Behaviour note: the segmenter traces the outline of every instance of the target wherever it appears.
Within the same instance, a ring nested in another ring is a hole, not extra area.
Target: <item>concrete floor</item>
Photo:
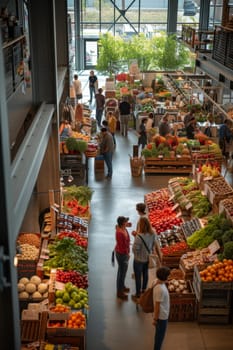
[[[134,179],[131,175],[129,157],[136,142],[135,132],[131,130],[127,139],[117,134],[117,145],[113,160],[113,167],[114,171],[112,181],[105,180],[103,174],[94,174],[94,166],[93,161],[90,162],[89,177],[89,185],[94,191],[92,203],[92,216],[89,229],[89,278],[90,284],[89,288],[90,308],[87,339],[87,350],[104,350],[153,349],[153,341],[154,329],[152,325],[152,316],[137,310],[130,297],[128,302],[123,302],[116,298],[116,278],[117,266],[112,267],[110,259],[115,240],[115,230],[116,218],[120,215],[128,216],[132,222],[134,227],[137,220],[137,214],[135,208],[135,204],[144,200],[145,194],[162,187],[167,187],[169,176],[164,175],[146,176]],[[174,348],[174,343],[177,350],[228,350],[233,349],[233,325],[200,325],[196,322],[177,323],[173,322],[169,324],[163,350],[169,350]],[[133,256],[131,255],[130,264],[127,275],[127,281],[126,285],[130,287],[132,293],[135,293],[134,281],[131,276],[133,270],[132,265]]]
[[[133,150],[133,145],[137,143],[135,132],[131,129],[127,139],[119,134],[116,135],[117,145],[113,159],[113,177],[111,181],[104,179],[104,174],[94,174],[94,159],[89,160],[89,185],[94,191],[91,207],[93,212],[89,228],[89,294],[90,306],[87,337],[87,350],[149,350],[153,348],[154,329],[151,314],[144,314],[141,310],[137,311],[135,305],[132,301],[130,295],[135,293],[135,282],[131,277],[133,270],[132,264],[133,260],[132,253],[126,281],[126,285],[130,287],[129,301],[125,302],[116,298],[116,280],[117,266],[113,267],[111,263],[111,253],[115,243],[115,230],[116,218],[121,215],[129,216],[134,228],[138,217],[134,205],[144,200],[144,195],[159,188],[166,187],[171,176],[163,175],[153,175],[138,177],[131,177],[130,160]],[[233,350],[233,325],[201,325],[196,322],[169,322],[163,350],[175,349],[180,350]],[[79,76],[83,84],[83,102],[87,102],[89,98],[87,86],[88,71]],[[105,78],[99,76],[99,86],[104,86]],[[226,173],[231,184],[232,174]],[[154,276],[149,276],[151,281]],[[93,106],[93,117],[95,113]]]

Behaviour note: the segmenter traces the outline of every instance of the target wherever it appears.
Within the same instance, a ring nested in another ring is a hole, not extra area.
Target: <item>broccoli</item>
[[[224,249],[223,254],[224,258],[229,259],[233,259],[233,242],[226,242],[224,245]]]
[[[224,245],[226,242],[233,241],[233,229],[229,229],[231,230],[227,230],[226,233],[225,231],[222,237],[222,241]]]

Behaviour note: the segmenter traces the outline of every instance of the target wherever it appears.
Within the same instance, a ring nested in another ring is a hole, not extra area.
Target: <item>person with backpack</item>
[[[147,217],[143,216],[139,219],[138,226],[138,233],[135,237],[132,249],[134,256],[133,266],[135,278],[136,294],[131,296],[134,302],[138,302],[141,294],[146,290],[148,282],[148,274],[149,256],[149,252],[152,252],[154,250],[156,238],[156,235]]]
[[[157,279],[152,283],[153,287],[153,302],[154,306],[153,317],[153,324],[155,327],[154,350],[160,350],[162,346],[165,337],[168,321],[170,309],[170,299],[168,290],[166,284],[165,284],[168,278],[170,273],[170,269],[166,266],[162,266],[156,271],[156,275]]]

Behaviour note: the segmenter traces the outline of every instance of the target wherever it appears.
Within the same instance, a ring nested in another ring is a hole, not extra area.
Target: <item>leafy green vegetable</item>
[[[228,242],[224,244],[223,258],[229,259],[233,259],[233,242]]]

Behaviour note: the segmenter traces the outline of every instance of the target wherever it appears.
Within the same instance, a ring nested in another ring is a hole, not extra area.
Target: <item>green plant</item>
[[[82,153],[86,151],[88,146],[87,142],[83,140],[77,140],[77,151],[81,152]]]
[[[66,138],[68,139],[65,141],[67,149],[70,151],[78,151],[78,143],[76,139],[77,138],[72,137],[68,137],[70,138]]]

